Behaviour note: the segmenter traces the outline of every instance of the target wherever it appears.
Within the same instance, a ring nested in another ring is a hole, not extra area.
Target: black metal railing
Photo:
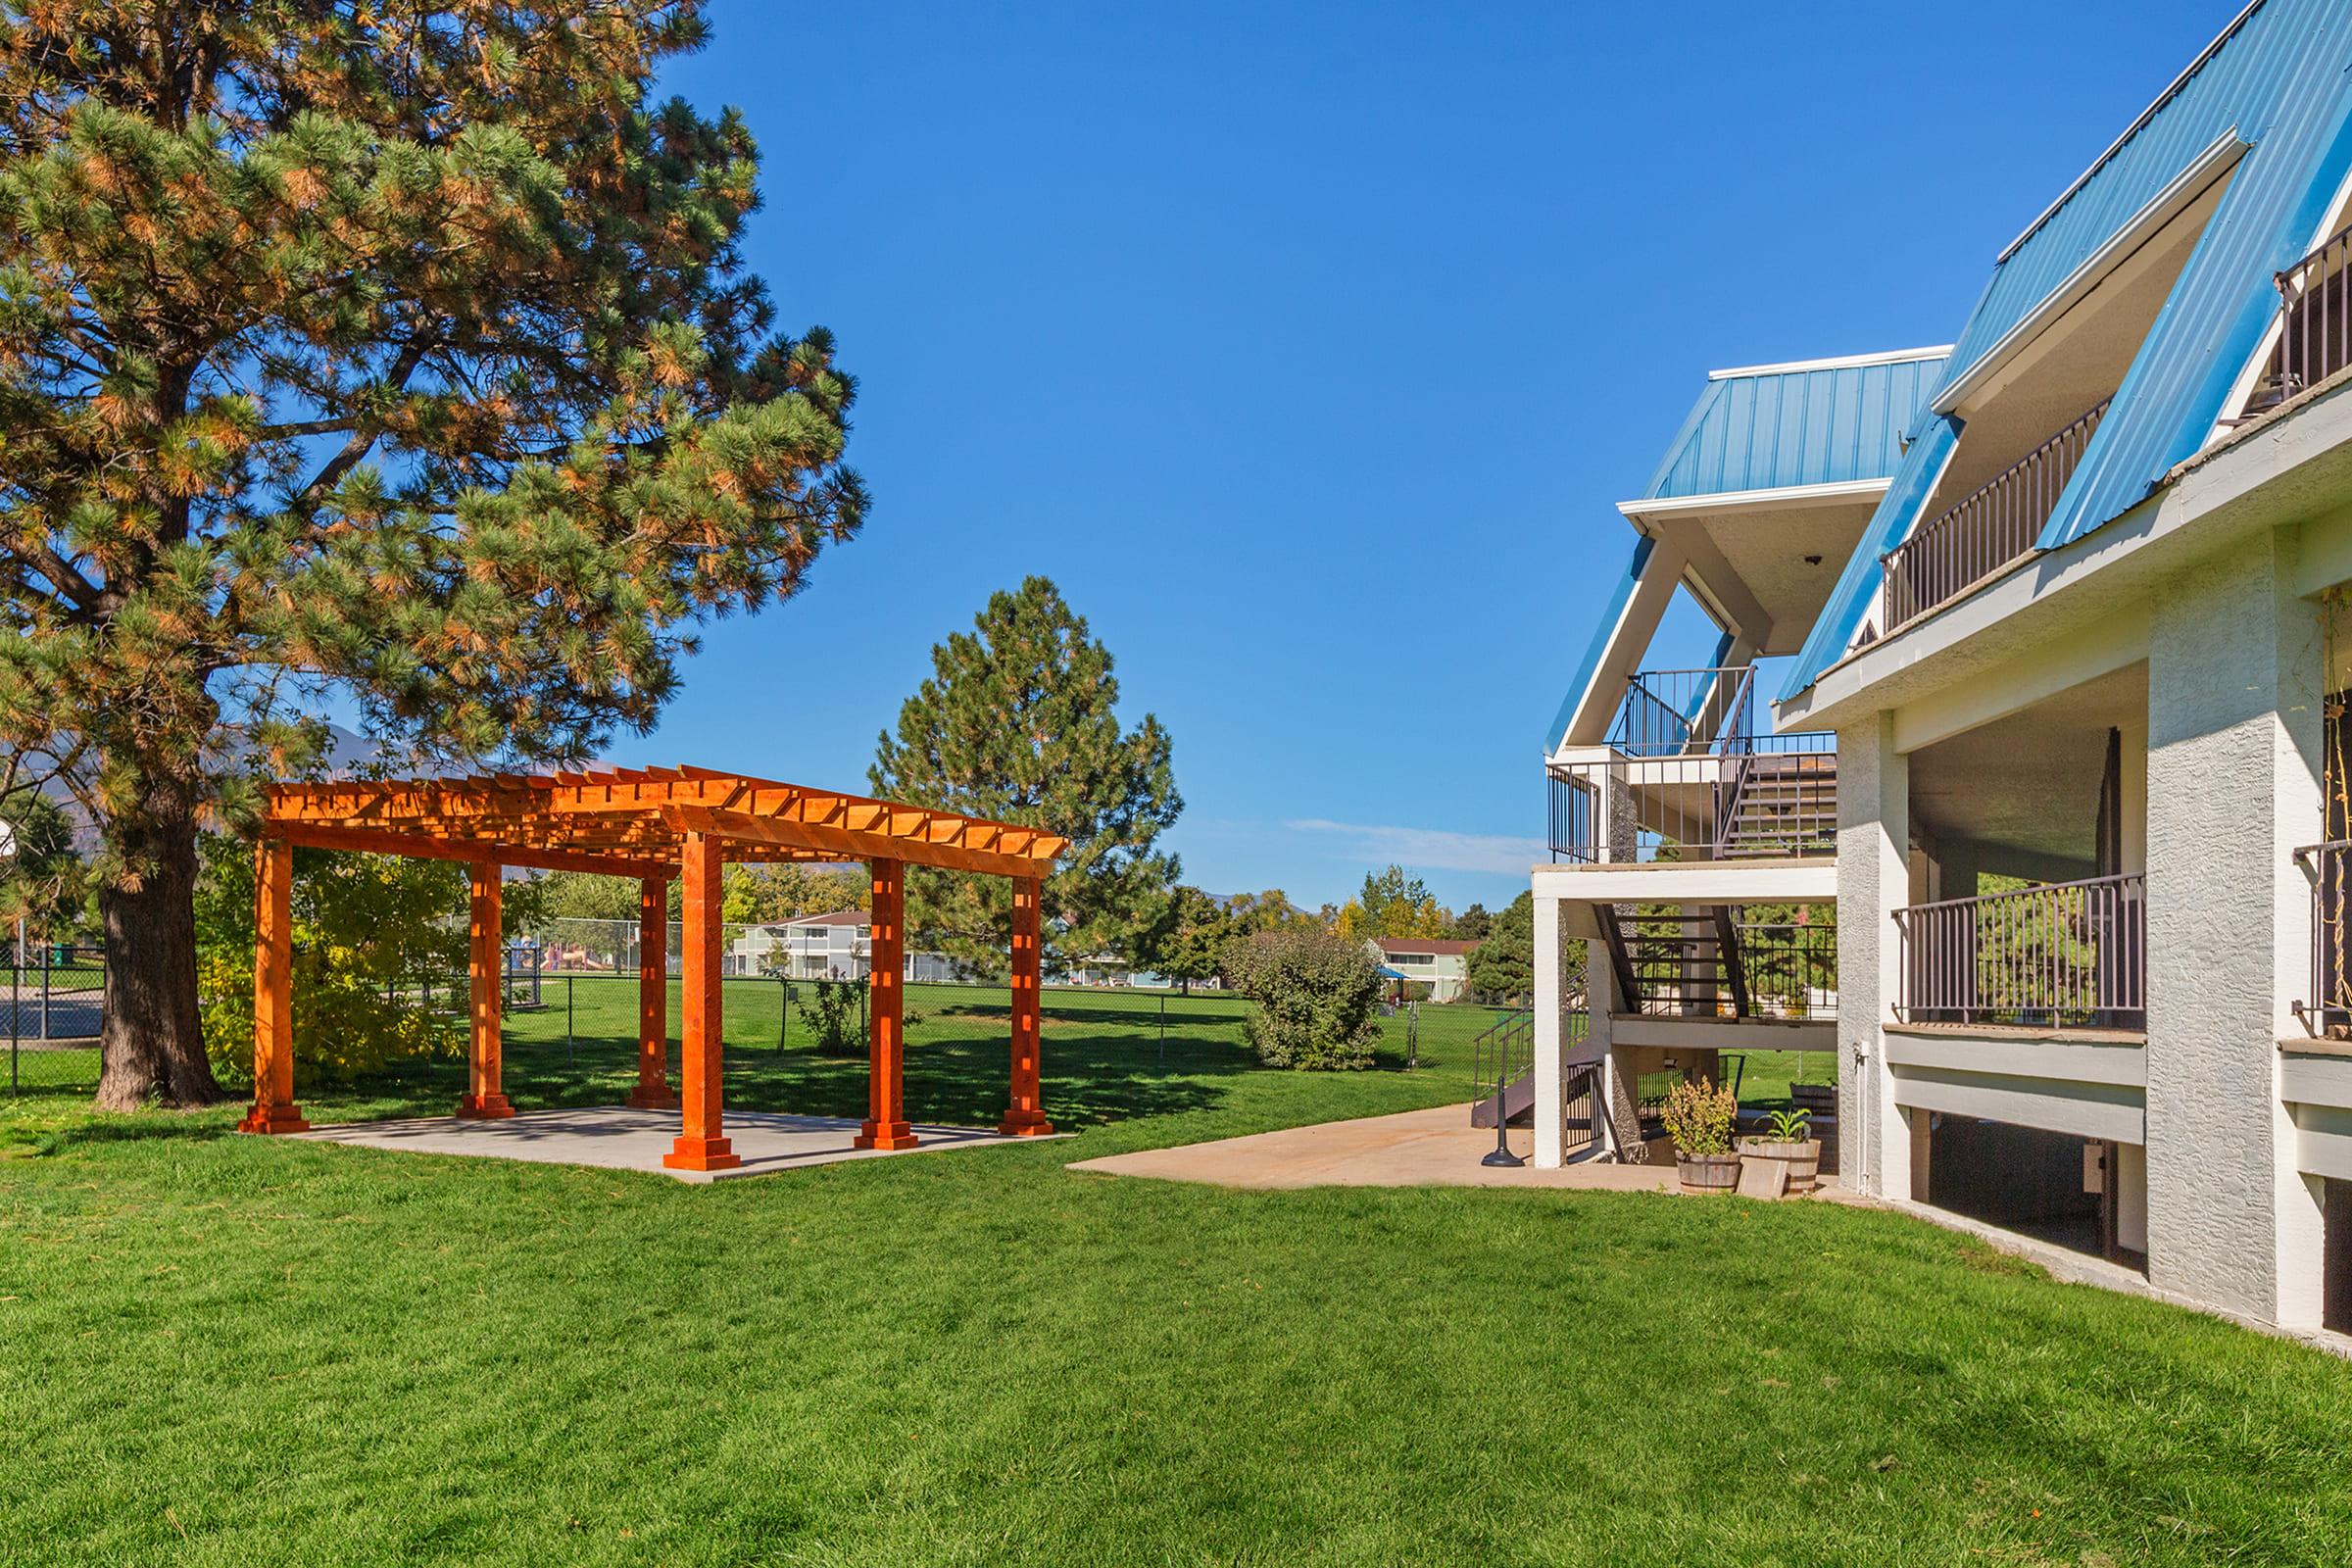
[[[1609,746],[1627,756],[1648,758],[1716,750],[1734,733],[1753,734],[1753,665],[1640,672],[1631,678],[1609,737]]]
[[[1630,757],[1617,753],[1548,765],[1548,847],[1553,859],[1588,863],[1819,857],[1835,854],[1837,788],[1836,736],[1828,731],[1744,736],[1738,751],[1707,750],[1667,757]]]
[[[2312,881],[2312,945],[2309,992],[2293,1008],[2307,1031],[2314,1037],[2337,1040],[2352,1038],[2352,964],[2347,961],[2352,933],[2347,931],[2348,872],[2352,872],[2352,840],[2337,840],[2296,849],[2292,856]]]
[[[2144,874],[2131,873],[2059,884],[2049,884],[1916,906],[1894,911],[1903,946],[1898,1017],[1907,1022],[2076,1029],[2141,1029],[2145,1027],[2146,926]]]
[[[1759,921],[1741,912],[1692,908],[1678,912],[1622,917],[1619,924],[1626,947],[1626,971],[1633,983],[1628,1008],[1646,1016],[1734,1020],[1831,1021],[1837,1017],[1837,931],[1828,917],[1811,923]]]
[[[2032,451],[1920,528],[1883,557],[1882,634],[1889,633],[1911,620],[1965,596],[1979,583],[2032,552],[2112,400],[2104,400],[2044,439]]]
[[[2295,400],[2352,364],[2352,227],[2335,233],[2288,269],[2274,274],[2280,300],[2277,343],[2248,403],[2247,416],[2264,413]]]

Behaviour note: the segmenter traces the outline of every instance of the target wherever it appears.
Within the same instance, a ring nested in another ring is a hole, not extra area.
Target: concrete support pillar
[[[1534,1056],[1534,1163],[1541,1168],[1557,1168],[1563,1163],[1565,1111],[1562,1071],[1565,975],[1561,966],[1560,903],[1538,878],[1533,900]]]
[[[504,951],[502,933],[502,867],[495,862],[477,862],[470,864],[468,953],[469,1007],[468,1087],[455,1113],[467,1119],[504,1119],[514,1113],[503,1091],[503,1017]]]
[[[239,1131],[268,1134],[304,1131],[308,1126],[293,1099],[293,1050],[291,1008],[291,919],[292,847],[281,839],[264,839],[257,848],[254,1024],[254,1104],[239,1124]]]
[[[723,1075],[722,933],[721,897],[723,866],[720,842],[703,834],[687,833],[681,856],[682,929],[681,1132],[662,1164],[677,1169],[711,1172],[741,1165],[723,1132]]]
[[[1910,1199],[1911,1130],[1894,1102],[1892,1082],[1885,1061],[1883,1029],[1900,997],[1902,948],[1893,912],[1909,902],[1912,881],[1907,758],[1893,748],[1891,714],[1880,713],[1838,732],[1838,905],[1839,1022],[1838,1161],[1841,1180],[1865,1192],[1900,1199]]]
[[[2320,1318],[2321,1214],[2296,1166],[2296,1133],[2278,1093],[2278,1039],[2298,1032],[2289,1004],[2309,987],[2310,890],[2290,852],[2322,836],[2323,639],[2317,607],[2293,594],[2295,538],[2286,532],[2233,544],[2228,554],[2190,569],[2156,591],[2150,632],[2146,843],[2148,942],[2147,1227],[2150,1281],[2160,1288],[2283,1325],[2310,1325]]]
[[[1010,1136],[1045,1136],[1054,1130],[1042,1111],[1040,1008],[1042,972],[1042,886],[1038,878],[1012,878],[1012,925],[1009,955],[1010,1082],[1008,1108],[998,1130]]]
[[[655,1109],[676,1108],[681,1102],[668,1083],[666,1068],[668,1026],[666,934],[666,882],[650,876],[641,881],[639,952],[639,1020],[638,1080],[626,1102],[635,1107]]]
[[[869,1113],[853,1142],[859,1149],[897,1150],[915,1147],[917,1142],[904,1113],[904,862],[879,858],[872,862],[869,966]]]

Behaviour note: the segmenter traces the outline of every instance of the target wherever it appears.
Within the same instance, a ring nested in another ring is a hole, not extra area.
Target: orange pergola
[[[468,1086],[456,1114],[476,1119],[512,1116],[501,1083],[501,890],[505,865],[636,877],[641,890],[638,1082],[628,1101],[633,1106],[681,1109],[681,1131],[664,1165],[707,1172],[741,1164],[722,1129],[721,871],[726,861],[867,862],[871,875],[868,1114],[855,1142],[858,1148],[901,1150],[917,1144],[904,1112],[904,871],[909,863],[1012,879],[1010,1095],[1001,1133],[1033,1136],[1053,1131],[1042,1111],[1040,1082],[1041,883],[1067,840],[1039,830],[884,801],[690,767],[276,785],[270,790],[258,856],[255,991],[255,1102],[240,1129],[278,1134],[308,1127],[292,1098],[290,919],[293,848],[303,846],[459,860],[470,866],[470,1031]],[[667,1080],[666,885],[681,879],[683,1022],[678,1092]]]

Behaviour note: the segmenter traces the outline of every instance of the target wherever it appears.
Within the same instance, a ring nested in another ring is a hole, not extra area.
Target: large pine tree
[[[658,66],[706,37],[697,0],[444,0],[387,5],[311,0],[0,0],[0,742],[18,761],[66,780],[104,832],[101,901],[110,955],[100,1103],[199,1102],[218,1093],[199,1044],[190,902],[199,817],[248,818],[255,772],[299,770],[317,751],[320,697],[354,704],[377,732],[429,759],[579,757],[616,726],[650,726],[699,619],[793,593],[821,546],[856,529],[864,495],[840,461],[852,389],[823,331],[777,336],[767,292],[739,254],[758,164],[743,123],[649,96]]]
[[[1140,958],[1163,918],[1179,862],[1154,845],[1183,808],[1173,780],[1168,734],[1149,712],[1131,729],[1121,728],[1111,658],[1049,579],[1032,575],[1016,591],[993,594],[970,634],[956,634],[933,649],[934,673],[902,708],[895,736],[883,731],[868,777],[877,794],[915,804],[1048,829],[1072,841],[1045,891],[1046,951],[1059,956]],[[983,970],[1002,967],[1009,938],[1010,886],[1003,877],[921,871],[909,879],[907,921],[912,939]]]

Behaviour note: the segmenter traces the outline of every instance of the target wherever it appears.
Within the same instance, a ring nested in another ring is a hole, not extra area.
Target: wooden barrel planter
[[[1790,1195],[1809,1194],[1817,1189],[1822,1141],[1818,1139],[1793,1142],[1780,1142],[1757,1138],[1741,1141],[1740,1152],[1743,1157],[1776,1161],[1786,1166],[1788,1173],[1786,1192]]]
[[[1682,1191],[1687,1194],[1728,1194],[1737,1188],[1741,1157],[1737,1153],[1690,1155],[1677,1152],[1678,1174]]]

